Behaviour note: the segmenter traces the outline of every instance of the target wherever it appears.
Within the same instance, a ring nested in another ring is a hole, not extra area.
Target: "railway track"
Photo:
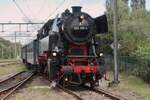
[[[111,93],[108,91],[101,89],[94,89],[96,88],[92,89],[90,87],[86,86],[83,87],[79,87],[81,88],[84,88],[85,89],[84,92],[86,91],[87,92],[93,92],[99,95],[101,95],[104,99],[104,97],[108,99],[106,100],[128,100],[124,98]],[[78,91],[71,90],[67,88],[62,87],[64,86],[58,85],[57,84],[58,88],[59,88],[63,90],[65,92],[73,96],[78,100],[86,100],[86,98],[84,97],[91,95],[92,94],[88,93],[89,95],[85,95],[85,93],[83,97],[83,94],[81,97],[81,91],[79,90],[80,91],[76,90]],[[103,100],[102,98],[101,100]],[[93,96],[94,98],[94,95]]]
[[[13,64],[20,64],[16,61],[13,61],[9,62],[2,62],[0,63],[0,67],[2,67]]]
[[[128,100],[120,96],[114,94],[110,92],[100,88],[96,89],[96,88],[91,89],[89,86],[85,86],[83,87],[94,92],[105,96],[113,100]]]
[[[63,87],[64,86],[58,85],[56,86],[65,92],[71,95],[77,99],[78,100],[84,100],[84,99],[72,91],[68,89]]]
[[[57,88],[60,89],[65,92],[71,95],[77,99],[78,100],[85,100],[82,98],[72,91],[68,89],[63,87],[62,85],[58,84],[57,83]],[[42,75],[44,79],[49,80],[49,79],[46,75]],[[50,81],[50,85],[51,83],[53,81]]]
[[[7,59],[9,60],[0,60],[0,63],[10,62],[14,62],[18,60],[11,59]]]
[[[106,90],[99,88],[101,87],[96,88],[92,88],[86,85],[86,86],[71,87],[66,87],[66,88],[59,84],[57,84],[57,87],[63,91],[71,95],[77,99],[78,100],[87,100],[87,98],[84,97],[88,97],[90,96],[88,95],[92,95],[91,97],[92,97],[96,96],[91,94],[92,93],[87,93],[89,92],[93,92],[93,94],[102,95],[98,98],[95,99],[98,100],[129,100],[127,99],[122,97],[114,94]],[[44,75],[44,79],[48,80],[49,79],[45,76]],[[88,100],[91,100],[91,99],[96,100],[92,98],[90,99],[88,98]],[[85,93],[82,93],[83,90]],[[100,98],[101,97],[103,98]]]
[[[7,98],[12,94],[20,87],[34,75],[34,73],[30,72],[23,72],[25,71],[18,73],[0,82],[0,100],[6,100],[6,98]]]

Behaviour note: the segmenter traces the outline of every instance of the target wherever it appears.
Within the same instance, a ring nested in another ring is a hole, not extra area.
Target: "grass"
[[[1,76],[13,73],[27,70],[25,66],[22,64],[12,64],[14,65],[9,65],[2,67],[0,67],[0,76]]]
[[[124,93],[127,92],[131,92],[137,95],[138,99],[139,100],[150,100],[150,84],[146,83],[141,79],[137,77],[132,75],[128,75],[125,73],[121,73],[119,77],[120,81],[120,83],[117,88],[116,86],[115,89],[119,91]]]
[[[134,92],[142,97],[142,100],[150,100],[150,84],[145,83],[143,80],[137,77],[130,75],[127,76],[125,73],[122,73],[120,79],[121,77],[122,81],[121,86],[125,89],[130,90]]]

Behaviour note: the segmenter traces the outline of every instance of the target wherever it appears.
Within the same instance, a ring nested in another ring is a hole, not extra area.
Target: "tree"
[[[150,83],[150,66],[149,68],[150,62],[150,27],[150,12],[146,11],[145,8],[145,0],[131,0],[131,9],[129,7],[127,4],[127,0],[118,0],[118,32],[119,44],[121,44],[121,48],[119,50],[119,56],[129,56],[127,57],[131,62],[132,61],[136,60],[135,61],[132,67],[133,74],[140,77],[144,80]],[[112,26],[112,19],[113,19],[111,15],[112,15],[112,10],[110,6],[111,5],[110,0],[108,0],[106,9],[107,9],[106,13],[108,17],[108,20],[109,26]],[[109,27],[110,32],[112,32],[112,27]],[[111,41],[107,36],[107,41]],[[127,60],[123,61],[126,62],[126,61]],[[133,58],[131,59],[128,58]],[[132,9],[132,12],[131,10]],[[134,66],[136,67],[133,67]],[[133,59],[134,58],[134,60]]]
[[[107,11],[111,10],[112,6],[112,0],[106,0],[106,7]]]
[[[131,12],[129,12],[130,10],[129,6],[127,4],[128,0],[118,0],[118,30],[119,42],[121,43],[122,47],[121,51],[121,55],[126,55],[133,56],[131,55],[138,56],[142,56],[147,58],[149,57],[150,59],[150,53],[147,51],[150,49],[150,45],[148,41],[149,41],[150,35],[150,13],[145,10],[139,8],[141,7],[145,8],[145,0],[132,0],[132,6],[133,4],[135,5],[131,7],[137,7],[137,9]],[[107,9],[106,13],[108,18],[109,28],[109,32],[112,33],[113,33],[112,23],[113,25],[112,19],[113,19],[111,6],[112,2],[112,0],[106,0],[106,9]],[[146,45],[148,46],[143,46]],[[147,53],[147,57],[146,55]],[[136,5],[138,6],[135,6]]]
[[[146,1],[144,0],[131,0],[131,6],[132,10],[142,9],[146,9],[145,8]]]
[[[128,5],[129,0],[122,0],[124,3]]]
[[[15,58],[14,51],[15,51],[14,46],[15,44],[10,42],[10,41],[5,40],[1,38],[0,39],[0,59],[10,59]],[[21,46],[21,44],[17,43],[16,44],[17,46]],[[17,52],[19,53],[19,48],[17,48]]]
[[[111,9],[112,8],[113,0],[106,0],[106,7],[107,11]],[[127,5],[128,5],[129,0],[121,0]]]

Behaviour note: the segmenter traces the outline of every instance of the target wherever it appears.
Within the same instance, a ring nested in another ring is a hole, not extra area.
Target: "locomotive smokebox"
[[[88,43],[91,39],[94,33],[94,21],[92,17],[87,14],[83,12],[81,12],[81,8],[83,7],[77,6],[73,6],[72,8],[72,12],[69,16],[68,15],[66,20],[65,18],[63,25],[64,23],[63,27],[64,31],[63,34],[64,32],[64,37],[70,42],[74,43],[75,44],[83,44]]]
[[[72,6],[72,13],[80,13],[81,12],[81,8],[83,7],[80,6]]]

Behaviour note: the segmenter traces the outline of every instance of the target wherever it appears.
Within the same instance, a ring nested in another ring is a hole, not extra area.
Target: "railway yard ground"
[[[7,64],[5,61],[6,65],[4,66],[0,66],[0,78],[6,75],[7,77],[7,75],[21,71],[26,70],[26,68],[23,64],[15,63],[7,65]],[[1,65],[1,61],[0,63]],[[9,62],[8,61],[8,63],[9,63]]]
[[[60,89],[56,88],[51,88],[50,85],[49,81],[44,78],[40,75],[35,75],[24,85],[20,88],[17,91],[7,98],[9,100],[75,100],[77,99],[73,96],[65,92]],[[128,100],[150,100],[150,85],[149,85],[145,83],[140,79],[131,75],[128,75],[124,73],[121,73],[120,76],[120,83],[118,86],[112,87],[108,87],[108,83],[112,81],[105,81],[103,78],[100,82],[100,86],[95,89],[99,89],[99,87],[110,92],[114,94],[125,98]],[[16,64],[18,63],[14,64],[8,65],[4,67],[0,67],[0,80],[2,80],[18,72],[24,71],[28,71],[27,70],[23,64]],[[77,94],[85,100],[113,100],[108,98],[103,95],[99,95],[88,90],[77,89],[75,92],[77,92]],[[113,76],[112,72],[109,72],[110,76]],[[114,79],[112,78],[114,77],[110,77],[110,80]]]

